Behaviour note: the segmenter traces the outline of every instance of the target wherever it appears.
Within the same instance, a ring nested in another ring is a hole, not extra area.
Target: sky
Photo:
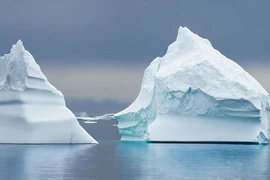
[[[164,55],[168,47],[176,38],[178,26],[186,26],[194,32],[202,37],[209,39],[213,46],[223,54],[239,64],[259,81],[269,93],[270,90],[270,0],[255,1],[249,0],[241,0],[237,1],[231,0],[224,1],[202,0],[140,0],[136,1],[118,0],[87,0],[48,0],[44,1],[28,0],[10,0],[0,2],[0,56],[9,53],[11,47],[19,38],[23,41],[26,49],[32,54],[51,83],[64,93],[68,107],[75,112],[84,111],[91,115],[95,115],[118,112],[126,107],[135,99],[139,92],[144,70],[155,57]]]

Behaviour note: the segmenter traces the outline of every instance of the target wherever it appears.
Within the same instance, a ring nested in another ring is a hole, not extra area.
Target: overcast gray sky
[[[167,46],[175,40],[178,26],[186,26],[199,35],[210,40],[214,47],[241,65],[257,79],[270,92],[270,1],[266,0],[254,1],[241,0],[237,1],[231,0],[222,1],[204,0],[188,0],[184,1],[176,0],[143,0],[137,1],[117,0],[113,1],[109,0],[102,1],[98,0],[56,0],[38,1],[34,0],[0,1],[0,56],[9,52],[10,48],[18,39],[22,39],[26,48],[32,53],[51,83],[64,93],[69,107],[75,111],[86,111],[90,114],[101,114],[107,112],[117,112],[132,102],[139,92],[141,80],[144,70],[153,59],[158,56],[163,56],[167,49]]]

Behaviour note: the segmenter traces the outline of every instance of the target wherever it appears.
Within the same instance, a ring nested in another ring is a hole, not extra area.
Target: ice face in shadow
[[[163,57],[157,57],[148,67],[145,71],[140,92],[137,98],[129,107],[114,115],[119,122],[119,126],[123,139],[128,140],[139,140],[146,139],[152,141],[227,141],[232,142],[236,141],[249,142],[266,142],[269,135],[269,124],[270,120],[269,107],[269,95],[259,83],[241,67],[236,63],[223,55],[218,50],[214,49],[209,41],[198,36],[185,27],[180,27],[176,41],[171,44]],[[197,131],[202,133],[196,133],[187,137],[181,127],[185,127],[191,131],[195,129],[190,125],[192,121],[201,125],[197,127]],[[212,131],[208,136],[202,136],[204,131]],[[238,135],[242,137],[239,139],[235,138]],[[220,136],[222,131],[227,132]],[[240,127],[237,129],[229,127]],[[172,128],[170,124],[175,124]],[[162,124],[161,126],[154,124]]]
[[[0,58],[0,125],[0,143],[97,143],[78,123],[73,113],[66,107],[64,97],[61,92],[51,85],[32,56],[24,47],[22,41],[19,40],[12,48],[10,54],[7,54]]]

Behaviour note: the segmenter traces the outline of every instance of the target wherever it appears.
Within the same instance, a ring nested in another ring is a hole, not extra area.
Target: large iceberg
[[[200,37],[192,32],[187,27],[180,27],[176,41],[171,44],[163,57],[156,57],[145,71],[140,92],[136,100],[127,108],[114,115],[119,122],[118,126],[123,140],[140,140],[170,142],[252,142],[267,143],[270,132],[270,113],[269,96],[265,89],[249,74],[235,62],[222,55],[218,50],[214,49],[208,40]]]
[[[97,143],[78,123],[73,113],[66,107],[64,97],[60,91],[50,84],[31,54],[24,48],[22,41],[19,40],[15,46],[14,44],[9,55],[7,54],[0,58],[0,139],[0,143],[37,143],[41,144],[46,143]]]

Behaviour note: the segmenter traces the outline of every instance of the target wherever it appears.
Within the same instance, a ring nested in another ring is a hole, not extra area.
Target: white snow
[[[200,37],[192,32],[187,27],[180,27],[176,41],[171,44],[163,57],[157,57],[149,66],[145,71],[140,92],[137,98],[129,107],[115,115],[119,123],[120,131],[124,139],[141,139],[146,136],[155,141],[159,141],[161,137],[169,136],[165,141],[169,141],[172,136],[174,140],[183,140],[182,136],[185,134],[181,129],[185,123],[189,123],[195,117],[206,124],[206,117],[209,119],[216,119],[225,118],[229,128],[231,122],[238,123],[237,121],[243,118],[253,118],[259,125],[260,129],[258,131],[258,124],[249,127],[254,127],[256,137],[253,133],[253,141],[257,141],[257,135],[261,132],[268,138],[268,135],[270,118],[269,114],[269,95],[259,83],[240,66],[220,53],[218,50],[214,49],[208,40]],[[215,129],[215,125],[211,128],[213,136],[208,135],[208,140],[217,141],[235,141],[228,136],[222,136],[221,140],[212,137],[219,137],[220,129]],[[246,128],[250,130],[239,130],[243,141],[252,141],[248,133],[252,129]],[[236,135],[240,137],[239,133],[235,127],[234,130],[226,132]],[[160,123],[160,118],[163,114],[166,120],[162,120],[162,127],[153,124]],[[182,117],[175,121],[175,115],[181,117],[185,114],[185,121]],[[200,141],[199,134],[194,134],[194,138]],[[171,129],[170,123],[174,123],[177,128]],[[167,133],[163,132],[164,127],[168,129]],[[245,120],[240,122],[245,125]],[[151,134],[155,130],[155,135]],[[148,131],[148,125],[151,130]],[[175,122],[179,122],[178,126]],[[192,126],[189,130],[192,131]]]
[[[116,120],[115,119],[114,115],[110,114],[106,114],[99,116],[91,116],[93,117],[86,116],[84,116],[88,114],[87,113],[83,113],[83,117],[82,115],[76,117],[77,119],[87,121],[91,121],[95,120],[93,121],[104,120],[108,121],[112,120]]]
[[[98,122],[96,121],[85,121],[82,123],[91,124],[96,124]]]
[[[19,40],[12,48],[10,54],[7,54],[0,58],[0,139],[0,143],[36,143],[40,144],[49,143],[97,143],[79,124],[75,116],[66,106],[63,94],[50,84],[31,54],[24,48],[22,41]]]

